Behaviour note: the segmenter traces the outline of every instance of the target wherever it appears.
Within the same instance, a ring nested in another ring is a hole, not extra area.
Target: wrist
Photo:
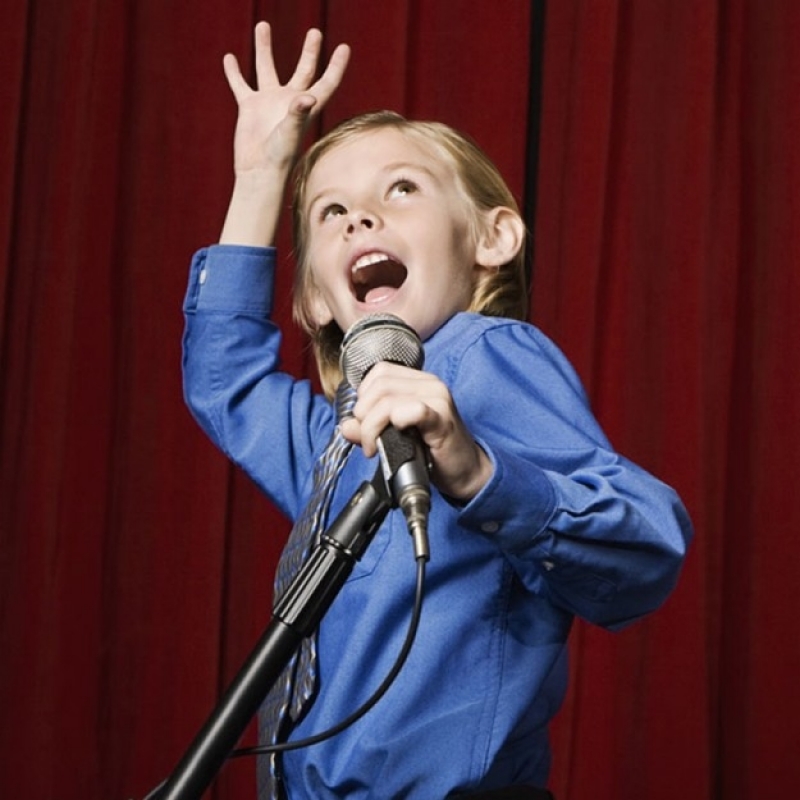
[[[272,246],[274,242],[282,207],[285,187],[288,176],[288,170],[270,169],[272,170],[249,170],[236,173],[230,202],[220,237],[220,244],[234,244],[258,246]]]
[[[475,446],[475,459],[473,468],[466,473],[461,481],[451,486],[447,496],[459,505],[466,505],[483,489],[490,480],[494,471],[493,463],[481,446],[476,441]]]

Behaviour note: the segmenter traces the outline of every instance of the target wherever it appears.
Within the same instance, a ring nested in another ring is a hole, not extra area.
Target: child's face
[[[476,248],[470,223],[471,208],[457,181],[454,169],[437,149],[395,129],[385,128],[363,134],[337,146],[322,156],[311,172],[306,189],[308,230],[307,260],[314,282],[310,304],[317,324],[324,325],[333,319],[345,331],[360,317],[373,312],[393,313],[413,327],[424,341],[455,313],[470,306],[476,261]]]

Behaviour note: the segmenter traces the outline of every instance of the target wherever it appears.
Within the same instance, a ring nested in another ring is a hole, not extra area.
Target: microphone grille
[[[352,386],[357,388],[369,370],[379,361],[386,361],[417,369],[421,369],[424,359],[424,355],[420,338],[415,331],[398,317],[391,314],[371,314],[360,319],[349,328],[343,339],[340,357],[340,365],[345,378]]]

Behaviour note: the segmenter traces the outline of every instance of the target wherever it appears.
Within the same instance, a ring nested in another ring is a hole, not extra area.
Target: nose
[[[353,211],[348,217],[346,229],[348,235],[352,235],[358,231],[370,231],[378,227],[379,222],[376,214],[363,210],[361,211]]]

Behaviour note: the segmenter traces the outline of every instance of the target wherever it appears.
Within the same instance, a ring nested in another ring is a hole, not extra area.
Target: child
[[[338,359],[343,332],[371,310],[397,315],[417,331],[424,344],[424,371],[382,362],[370,370],[358,389],[358,403],[341,430],[355,446],[341,472],[329,519],[375,471],[376,438],[389,425],[418,428],[429,452],[433,485],[425,606],[417,640],[393,687],[368,715],[332,740],[282,756],[285,790],[290,798],[399,798],[424,800],[474,795],[508,786],[545,786],[549,767],[547,727],[565,695],[567,638],[574,615],[615,629],[657,608],[674,586],[690,535],[690,523],[675,492],[612,450],[590,411],[577,377],[559,350],[524,319],[527,294],[522,263],[524,227],[510,192],[489,160],[467,139],[443,125],[410,122],[390,113],[369,114],[346,123],[317,143],[298,165],[293,207],[297,262],[294,312],[311,335],[326,396],[315,395],[311,385],[279,371],[280,332],[270,320],[275,253],[272,248],[283,194],[307,123],[322,108],[341,82],[350,51],[340,45],[315,83],[321,34],[309,31],[294,76],[283,86],[275,74],[268,25],[260,22],[255,31],[257,90],[250,89],[231,54],[224,58],[225,73],[240,108],[235,140],[235,186],[219,245],[200,251],[194,258],[187,298],[184,366],[186,399],[202,427],[290,518],[297,518],[308,498],[313,467],[335,424],[331,398],[340,379]],[[365,702],[389,670],[405,635],[416,574],[402,513],[392,510],[319,626],[319,691],[289,737],[299,739],[337,724]],[[539,797],[534,787],[513,796]]]

